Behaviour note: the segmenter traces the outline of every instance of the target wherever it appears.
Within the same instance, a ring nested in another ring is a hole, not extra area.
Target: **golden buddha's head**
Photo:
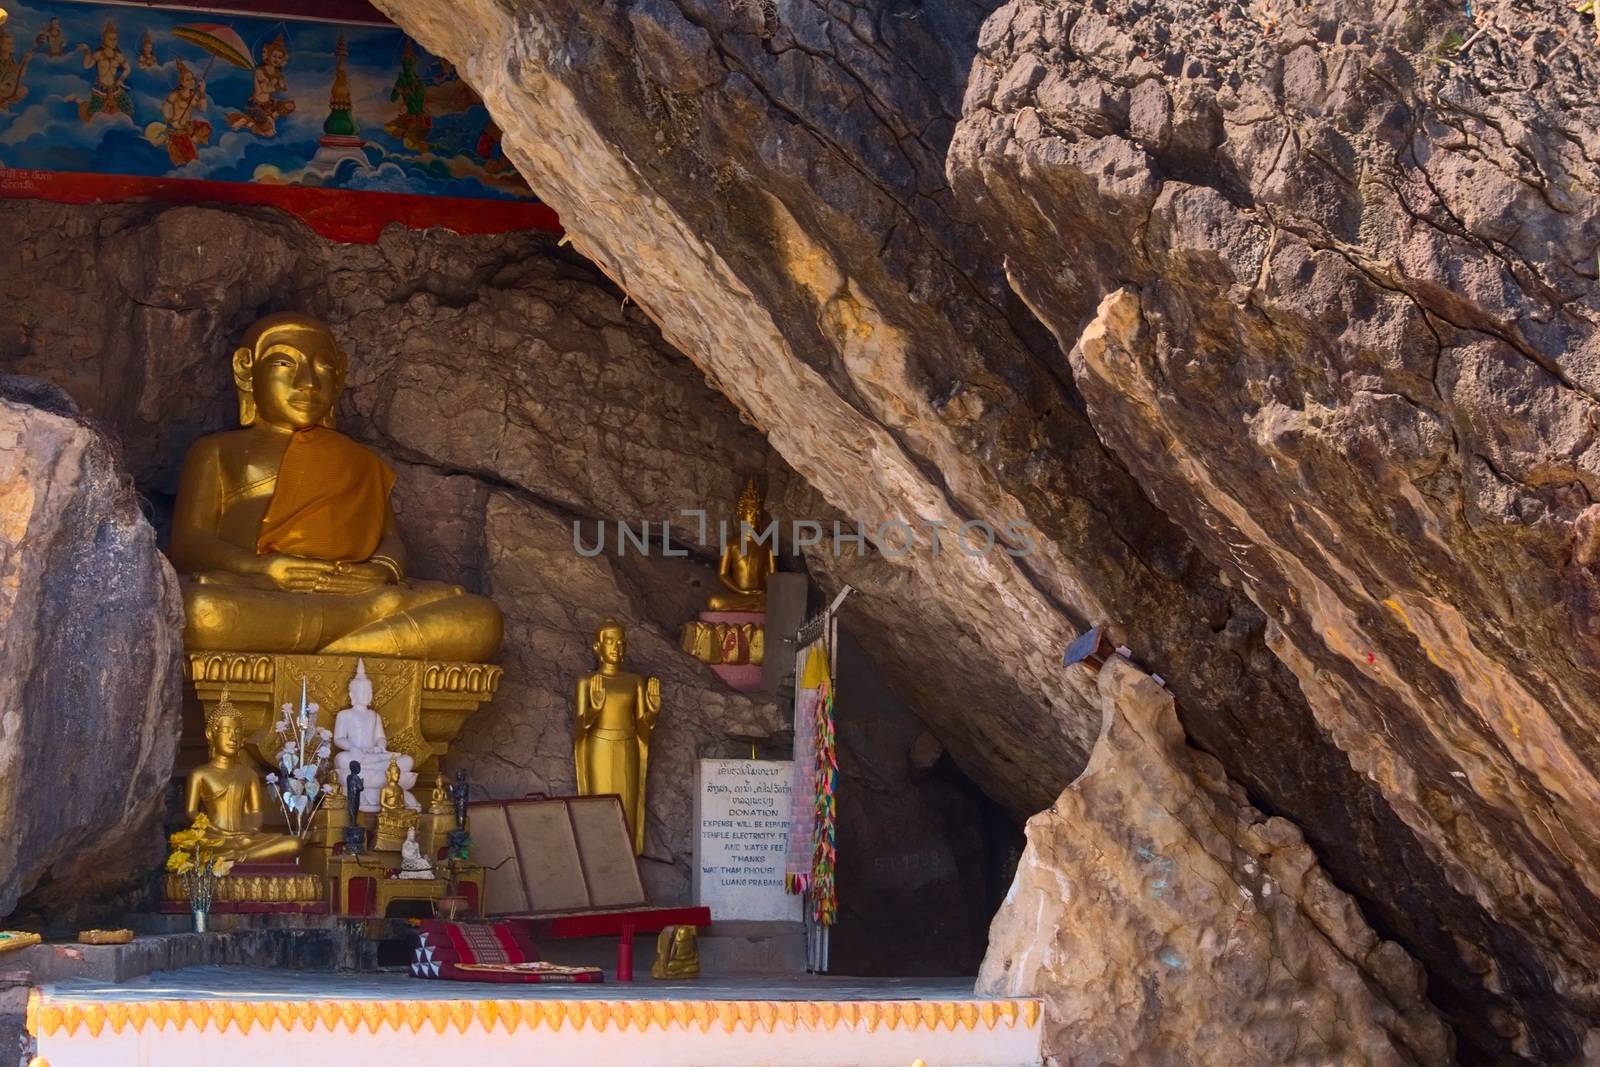
[[[319,425],[331,428],[334,424],[335,406],[346,376],[347,359],[326,323],[297,311],[265,316],[250,327],[232,355],[232,370],[238,395],[240,424],[248,427],[258,422],[286,430],[298,430]]]
[[[624,626],[616,620],[608,617],[599,626],[592,648],[598,663],[602,666],[618,667],[622,664],[625,653],[626,641]]]
[[[386,781],[389,786],[398,786],[400,779],[400,768],[398,762],[394,759],[390,759],[386,771]]]
[[[758,525],[762,509],[762,497],[753,477],[746,480],[746,484],[739,497],[736,506],[736,515],[741,523],[753,526]]]
[[[225,703],[208,717],[204,735],[208,743],[212,757],[234,758],[241,752],[243,726],[241,716],[231,705]]]

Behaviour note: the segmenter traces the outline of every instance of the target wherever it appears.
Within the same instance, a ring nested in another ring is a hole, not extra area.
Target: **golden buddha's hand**
[[[353,563],[346,562],[337,564],[332,574],[319,578],[315,586],[316,592],[338,595],[352,595],[366,592],[389,583],[393,578],[392,573],[382,565],[370,562]]]
[[[659,678],[650,677],[646,679],[644,690],[643,726],[646,733],[653,730],[661,710],[661,690]]]
[[[300,557],[279,553],[270,553],[259,558],[261,573],[277,588],[290,591],[342,595],[358,594],[385,584],[391,577],[390,572],[380,565],[371,563],[344,563]]]

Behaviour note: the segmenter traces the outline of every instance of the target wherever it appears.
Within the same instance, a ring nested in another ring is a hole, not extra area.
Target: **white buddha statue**
[[[435,879],[435,875],[431,864],[422,854],[421,849],[416,837],[416,830],[413,826],[407,830],[406,838],[401,848],[401,867],[398,877],[402,879],[425,880]]]
[[[359,762],[365,786],[360,796],[359,809],[364,812],[379,812],[381,795],[390,762],[398,765],[406,808],[420,811],[420,804],[410,791],[418,781],[411,756],[389,751],[382,718],[370,705],[373,694],[372,684],[365,672],[363,659],[358,659],[357,670],[348,687],[351,706],[337,712],[334,724],[335,765],[340,781],[348,775],[351,761]]]

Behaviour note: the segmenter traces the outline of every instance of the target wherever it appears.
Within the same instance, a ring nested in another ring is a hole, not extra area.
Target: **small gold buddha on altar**
[[[221,858],[239,862],[292,860],[300,854],[302,843],[298,836],[262,831],[261,776],[248,755],[242,751],[242,725],[240,717],[225,697],[207,720],[205,734],[211,759],[192,770],[187,779],[184,810],[191,824],[202,814],[208,823],[207,846]]]
[[[410,579],[389,499],[395,474],[375,453],[333,429],[336,403],[344,383],[348,360],[327,325],[302,313],[281,313],[262,318],[249,329],[231,357],[242,429],[203,436],[188,452],[179,486],[169,555],[183,578],[186,618],[185,645],[189,650],[340,654],[480,661],[492,656],[500,644],[503,618],[494,604],[455,585]]]
[[[752,477],[747,482],[737,502],[736,508],[739,537],[725,547],[720,560],[718,577],[728,591],[714,594],[708,598],[708,608],[714,611],[765,612],[767,577],[776,571],[776,561],[770,545],[757,542],[756,537],[761,533],[760,520],[764,503]]]
[[[660,681],[654,677],[645,678],[622,669],[626,648],[625,627],[610,617],[599,626],[593,646],[598,670],[578,680],[576,696],[576,728],[574,750],[578,794],[583,795],[619,794],[637,855],[644,853],[646,782],[650,740],[661,709]]]
[[[690,655],[708,665],[736,690],[751,692],[762,685],[765,638],[766,589],[769,577],[777,570],[775,556],[770,545],[761,542],[762,498],[753,478],[748,480],[737,502],[738,538],[724,546],[717,574],[726,591],[711,595],[698,619],[685,623],[680,632],[680,647]]]
[[[386,772],[386,782],[379,794],[379,808],[374,845],[377,850],[394,850],[400,848],[408,832],[418,827],[419,815],[407,806],[409,795],[402,786],[399,766],[391,761]]]

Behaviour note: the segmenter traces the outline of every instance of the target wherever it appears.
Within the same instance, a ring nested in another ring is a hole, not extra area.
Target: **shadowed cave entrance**
[[[375,245],[331,243],[275,210],[129,204],[81,207],[9,200],[0,204],[0,230],[13,255],[0,269],[0,298],[11,311],[0,348],[0,369],[55,385],[115,441],[144,511],[166,543],[181,457],[197,436],[236,425],[227,357],[243,328],[265,312],[300,308],[327,319],[350,354],[348,381],[337,418],[341,430],[386,455],[398,474],[393,506],[417,576],[453,582],[496,599],[507,617],[501,692],[464,730],[447,764],[467,769],[481,798],[572,792],[571,682],[592,666],[590,629],[607,614],[628,625],[632,668],[663,678],[664,710],[652,757],[643,877],[652,903],[689,900],[695,759],[789,755],[792,707],[771,696],[737,694],[676,646],[677,630],[716,588],[716,544],[695,544],[696,524],[678,513],[704,507],[714,533],[748,476],[763,486],[774,519],[835,517],[763,439],[596,269],[548,235],[529,232],[477,238],[391,227]],[[843,616],[838,706],[840,915],[831,956],[836,974],[955,975],[975,973],[991,919],[1021,848],[1018,827],[964,775],[856,639],[849,611]],[[130,876],[159,858],[155,831],[125,843],[124,862],[102,864],[91,882],[108,894],[97,907],[83,880],[46,876],[16,911],[56,929],[142,903]],[[673,541],[688,557],[576,552],[573,524],[674,521]],[[806,574],[808,560],[785,550],[780,568]],[[813,580],[815,603],[833,590]],[[195,762],[193,737],[178,765]]]

